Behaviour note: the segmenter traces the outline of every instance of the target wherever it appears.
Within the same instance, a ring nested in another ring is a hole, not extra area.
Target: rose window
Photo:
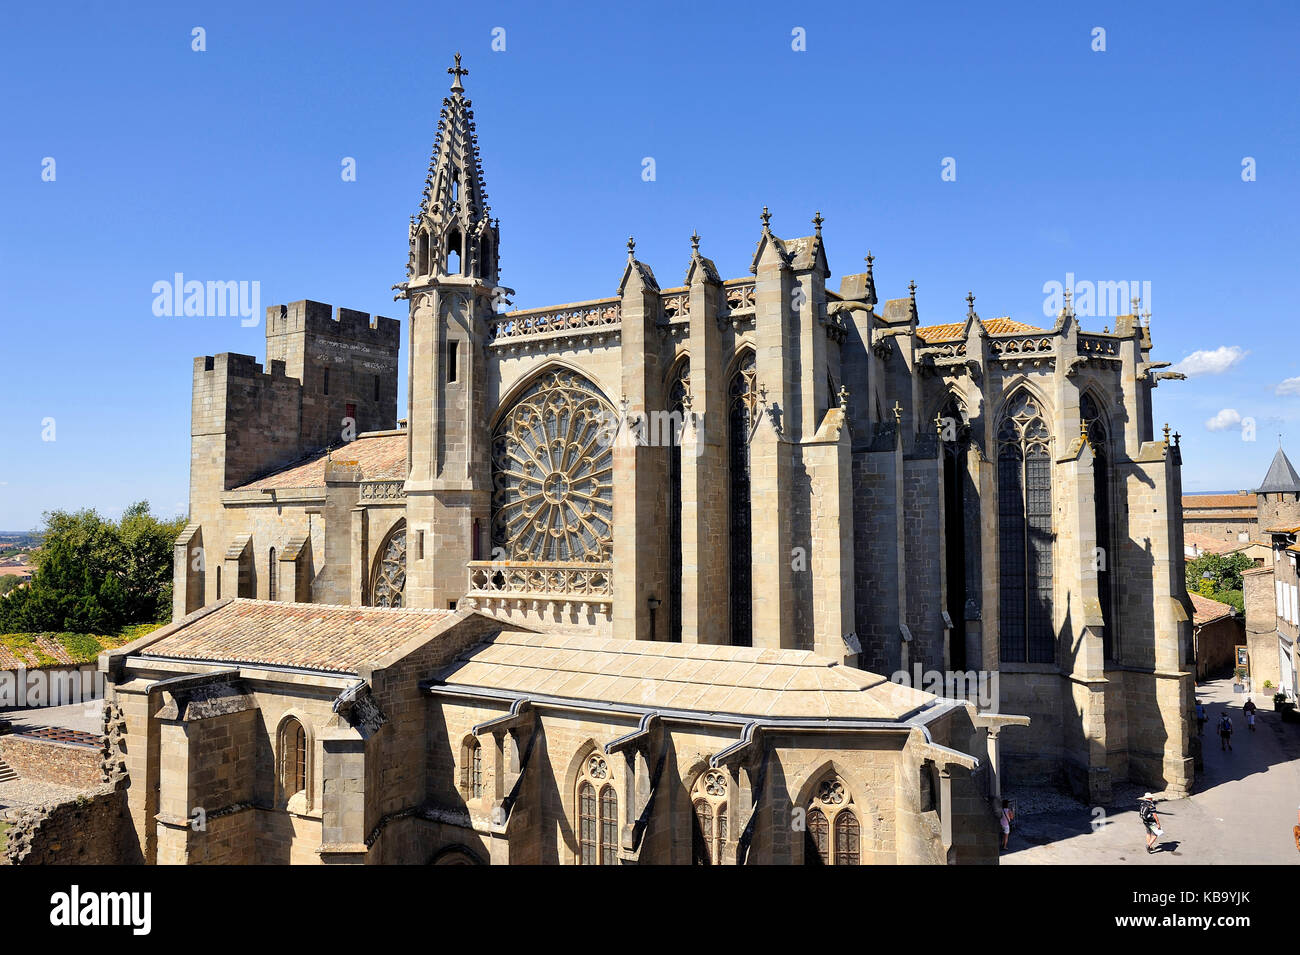
[[[593,384],[578,373],[563,370],[544,373],[519,399],[499,423],[493,437],[493,543],[496,553],[508,561],[607,562],[612,558],[612,443],[614,415]]]

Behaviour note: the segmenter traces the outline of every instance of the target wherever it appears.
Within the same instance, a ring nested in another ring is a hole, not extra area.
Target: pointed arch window
[[[383,607],[403,607],[404,589],[406,577],[406,544],[407,538],[405,521],[401,521],[389,533],[377,551],[370,589],[372,606]]]
[[[729,476],[730,608],[731,641],[733,645],[752,646],[752,537],[750,507],[750,436],[757,413],[756,371],[753,352],[746,352],[738,364],[729,381]]]
[[[718,770],[705,770],[697,779],[692,789],[692,807],[694,816],[692,861],[694,865],[718,865],[722,859],[722,851],[728,837],[728,786],[726,774]]]
[[[456,275],[461,274],[462,244],[460,231],[453,231],[448,233],[444,264],[444,271],[449,275]]]
[[[805,864],[820,865],[859,865],[861,861],[861,825],[851,792],[842,779],[833,775],[822,781],[818,786],[805,815],[806,827]]]
[[[557,368],[540,374],[500,420],[493,433],[492,543],[512,561],[608,563],[612,558],[613,450],[608,427],[615,415],[594,384],[579,373]]]
[[[967,511],[968,490],[973,495],[973,488],[968,489],[967,455],[970,447],[970,429],[963,411],[955,396],[950,396],[940,412],[940,437],[943,449],[944,475],[945,559],[947,579],[947,610],[953,628],[950,634],[950,664],[953,670],[964,670],[966,666],[966,607],[968,595],[978,592],[978,580],[971,580],[971,571],[975,562],[975,548],[968,534]]]
[[[585,761],[577,783],[576,799],[578,819],[577,825],[579,849],[577,862],[584,865],[615,865],[617,859],[618,801],[609,764],[602,754],[594,751]]]
[[[417,238],[416,269],[417,275],[427,275],[431,271],[430,264],[431,264],[429,235],[427,231],[421,230]]]
[[[482,748],[478,739],[471,736],[466,739],[462,749],[462,791],[465,798],[470,799],[482,798],[483,792]]]
[[[1104,658],[1109,661],[1118,659],[1119,650],[1114,622],[1114,585],[1117,579],[1112,574],[1113,540],[1112,476],[1111,453],[1106,416],[1101,407],[1091,394],[1085,392],[1081,397],[1080,412],[1089,444],[1093,452],[1093,488],[1096,541],[1093,562],[1097,572],[1097,589],[1103,620],[1103,644]]]
[[[290,810],[299,811],[307,807],[307,793],[309,782],[309,744],[304,725],[295,717],[288,717],[281,725],[279,735],[279,782],[284,803]]]
[[[1006,401],[998,433],[998,494],[1000,582],[1000,659],[1004,662],[1052,663],[1055,659],[1053,611],[1052,469],[1049,426],[1036,398],[1025,389],[1019,389]]]
[[[682,540],[682,455],[681,442],[682,424],[685,418],[689,389],[689,359],[683,359],[677,366],[671,379],[669,395],[669,415],[672,432],[668,450],[669,460],[669,503],[668,526],[669,582],[669,617],[668,640],[674,642],[682,642]]]

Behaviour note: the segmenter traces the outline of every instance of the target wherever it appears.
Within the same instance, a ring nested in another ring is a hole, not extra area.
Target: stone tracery
[[[509,561],[607,562],[612,559],[613,456],[612,443],[613,413],[592,382],[576,372],[558,368],[541,374],[503,417],[494,432],[492,446],[493,467],[492,532],[494,548]]]

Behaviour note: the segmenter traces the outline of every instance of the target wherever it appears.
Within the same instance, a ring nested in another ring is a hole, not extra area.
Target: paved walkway
[[[1256,694],[1257,729],[1249,733],[1242,709],[1246,696],[1233,693],[1230,679],[1208,683],[1197,688],[1197,699],[1206,704],[1209,717],[1203,738],[1204,771],[1197,775],[1196,790],[1190,797],[1156,803],[1164,831],[1160,853],[1146,854],[1144,832],[1137,816],[1137,798],[1144,790],[1125,784],[1117,787],[1112,808],[1088,807],[1071,798],[1037,791],[1008,791],[1022,807],[1001,864],[1114,864],[1120,862],[1148,865],[1193,864],[1300,864],[1293,834],[1300,802],[1300,724],[1284,723],[1272,707],[1271,694]],[[1233,752],[1222,752],[1215,728],[1219,713],[1226,708],[1234,725]]]
[[[13,723],[15,727],[48,726],[60,727],[92,733],[97,736],[102,733],[103,701],[98,699],[80,703],[69,704],[61,706],[0,710],[0,719]]]

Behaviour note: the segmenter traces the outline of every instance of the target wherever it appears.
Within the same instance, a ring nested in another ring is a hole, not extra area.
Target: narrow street
[[[1257,728],[1250,733],[1242,709],[1247,697],[1233,693],[1231,679],[1209,682],[1197,688],[1197,698],[1206,705],[1208,718],[1202,738],[1205,770],[1197,775],[1196,791],[1188,798],[1156,803],[1164,832],[1158,854],[1145,852],[1145,835],[1137,814],[1137,799],[1144,789],[1126,784],[1116,787],[1112,807],[1088,807],[1068,797],[1033,790],[1007,791],[1022,806],[1001,864],[1098,864],[1134,863],[1146,865],[1208,864],[1268,865],[1300,863],[1293,832],[1300,806],[1300,724],[1284,723],[1273,709],[1271,694],[1256,693]],[[1234,727],[1231,752],[1222,751],[1215,727],[1220,713],[1226,708]]]

